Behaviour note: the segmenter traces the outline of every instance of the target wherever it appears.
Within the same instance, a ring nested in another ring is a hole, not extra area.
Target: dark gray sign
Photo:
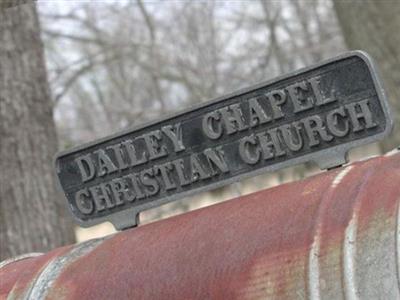
[[[346,162],[346,156],[349,149],[381,139],[391,131],[392,122],[383,90],[371,61],[364,52],[350,52],[344,55],[276,79],[231,94],[149,124],[128,130],[59,154],[55,162],[58,179],[68,201],[70,210],[80,225],[88,226],[109,220],[119,229],[136,226],[139,212],[198,192],[222,186],[250,176],[313,160],[323,169],[337,166]]]

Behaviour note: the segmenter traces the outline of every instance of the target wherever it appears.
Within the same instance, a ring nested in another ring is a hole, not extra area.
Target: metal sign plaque
[[[59,154],[55,162],[58,179],[68,201],[70,210],[79,224],[85,227],[109,220],[119,229],[135,226],[141,211],[202,191],[211,189],[234,182],[246,177],[313,160],[323,169],[345,164],[348,150],[383,138],[391,131],[392,123],[386,99],[371,60],[364,52],[355,51],[255,86],[234,93],[155,122],[125,131]]]

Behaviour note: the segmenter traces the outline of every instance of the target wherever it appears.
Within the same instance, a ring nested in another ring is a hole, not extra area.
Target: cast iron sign
[[[316,65],[231,94],[149,124],[128,130],[59,154],[55,162],[58,179],[68,201],[70,210],[79,224],[85,227],[109,220],[119,229],[136,226],[139,212],[198,192],[211,189],[234,182],[246,177],[313,160],[323,169],[344,164],[349,149],[381,139],[391,131],[392,123],[386,99],[371,60],[364,52],[350,52]]]

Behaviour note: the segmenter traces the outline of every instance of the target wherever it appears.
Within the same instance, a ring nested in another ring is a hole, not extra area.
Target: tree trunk
[[[46,251],[64,244],[74,242],[74,231],[61,196],[56,190],[53,172],[53,157],[57,149],[57,139],[52,111],[52,106],[46,72],[42,42],[40,36],[40,26],[35,4],[13,5],[12,1],[7,1],[8,8],[0,7],[0,260],[23,253],[30,252]]]
[[[400,1],[396,0],[387,0],[383,1],[371,0],[336,0],[334,3],[335,8],[347,46],[351,49],[359,49],[364,50],[370,54],[376,61],[381,72],[384,83],[394,116],[395,122],[395,129],[391,137],[381,143],[383,151],[388,151],[400,145],[400,39]]]

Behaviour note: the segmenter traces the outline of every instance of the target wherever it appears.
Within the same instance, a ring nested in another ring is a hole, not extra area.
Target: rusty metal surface
[[[327,172],[305,180],[280,186],[158,222],[122,232],[103,240],[94,240],[83,244],[62,248],[41,256],[10,263],[0,269],[0,299],[351,299],[400,299],[399,262],[400,244],[400,153],[393,153]]]

